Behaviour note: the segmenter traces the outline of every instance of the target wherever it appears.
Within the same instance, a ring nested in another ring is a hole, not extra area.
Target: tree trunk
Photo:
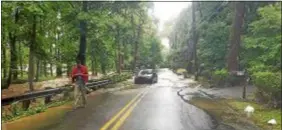
[[[142,24],[138,26],[137,39],[135,40],[134,51],[134,59],[133,68],[136,68],[138,57],[138,47],[140,46],[138,46],[141,35],[142,28]]]
[[[86,52],[86,38],[87,28],[87,24],[85,20],[81,20],[80,23],[80,40],[79,53],[79,57],[81,61],[82,65],[86,65],[86,54],[85,56]],[[83,12],[87,12],[87,1],[83,1],[82,4],[82,10]]]
[[[135,36],[136,38],[135,33],[136,35],[135,30],[135,26],[133,14],[131,14],[131,25],[133,29],[133,34],[132,32],[133,35],[132,36],[131,43],[136,43],[135,41],[135,39],[136,41]],[[136,67],[135,68],[136,63],[135,62],[135,58],[132,62],[131,60],[132,68],[133,72],[134,71]],[[136,51],[133,51],[131,52],[133,56],[136,54],[134,52]],[[135,50],[135,45],[133,49],[132,47],[132,50]]]
[[[8,77],[7,82],[7,86],[9,86],[10,85],[12,80],[12,75],[15,80],[16,76],[15,78],[16,75],[15,72],[17,69],[16,61],[17,61],[16,51],[15,40],[16,42],[16,37],[14,36],[12,36],[11,32],[9,32],[10,46],[10,64]]]
[[[101,64],[101,66],[102,74],[104,74],[105,76],[106,72],[105,60],[104,59],[106,58],[104,50],[102,53],[102,57],[100,62]]]
[[[56,37],[56,75],[57,77],[61,77],[62,75],[62,66],[61,59],[60,44],[59,46],[60,42],[59,43],[60,39],[60,32],[58,31],[57,33],[58,37]]]
[[[194,55],[193,53],[194,59],[193,57],[194,61],[194,71],[195,79],[197,82],[198,78],[198,66],[197,51],[197,39],[196,24],[196,14],[195,16],[196,10],[196,2],[193,2],[192,5],[192,26],[193,42],[193,51]]]
[[[39,81],[40,71],[40,61],[41,60],[37,59],[36,64],[36,72],[35,81],[38,82]]]
[[[16,43],[15,45],[16,41],[16,36],[12,36],[14,37],[11,37],[10,53],[11,54],[10,57],[11,57],[10,60],[11,60],[10,63],[11,64],[10,69],[12,74],[11,75],[13,80],[17,79],[17,68],[18,70],[17,65],[17,58],[18,60],[17,56]]]
[[[56,71],[56,75],[57,77],[61,77],[62,75],[62,65],[61,60],[60,56],[61,58],[60,54],[61,56],[60,52],[60,48],[58,46],[57,49],[57,55],[56,53],[57,57]],[[57,42],[58,44],[58,41]]]
[[[2,61],[1,59],[2,63],[2,66],[1,66],[3,69],[3,74],[2,72],[3,78],[6,78],[7,77],[7,73],[6,58],[6,41],[3,40],[2,42],[4,42],[4,46],[3,44],[1,49],[2,53],[1,57],[2,55]]]
[[[94,61],[93,57],[92,56],[91,62],[91,66],[92,76],[95,76],[95,65],[93,64],[95,64]]]
[[[116,51],[117,55],[116,53],[116,58],[117,64],[116,62],[117,73],[120,74],[121,72],[121,66],[120,51],[120,36],[119,32],[120,34],[119,30],[120,32],[119,27],[117,27],[116,43],[117,48],[116,46]]]
[[[231,29],[230,38],[230,44],[227,57],[227,68],[229,72],[236,71],[238,71],[239,67],[239,57],[238,59],[240,46],[241,39],[242,27],[244,20],[244,14],[245,10],[244,6],[244,2],[235,2],[235,13],[233,23],[233,25]]]
[[[116,49],[115,49],[114,57],[115,57],[115,68],[116,68],[116,72],[118,72],[118,68],[120,68],[118,67],[118,54],[117,53],[118,50],[117,50],[117,47],[116,47]],[[117,44],[117,43],[116,43]],[[117,46],[117,45],[116,46]]]
[[[71,63],[68,63],[67,66],[67,75],[69,78],[71,71]]]
[[[17,79],[17,60],[16,39],[17,37],[14,31],[13,35],[12,32],[9,32],[9,36],[10,44],[10,67],[7,81],[7,85],[8,87],[11,83],[12,79],[13,76],[13,79]],[[15,24],[17,24],[19,18],[18,9],[16,9],[15,18]]]
[[[18,49],[19,57],[20,71],[21,78],[23,78],[23,63],[22,50],[22,44],[19,44]]]
[[[52,54],[53,50],[52,52],[53,48],[53,44],[50,44],[50,52],[51,56],[50,67],[50,75],[53,76],[53,62],[52,64],[53,61]]]
[[[96,62],[97,64],[97,61],[95,57],[93,57],[94,59],[94,65],[97,65]],[[94,75],[97,76],[98,72],[96,70]],[[95,66],[94,67],[95,70]]]
[[[14,32],[12,37],[12,34],[11,33],[12,38],[11,36],[11,50],[10,48],[11,53],[11,57],[14,57],[10,59],[12,60],[12,59],[14,60],[9,63],[11,63],[11,67],[12,71],[13,80],[18,79],[18,72],[17,59],[18,61],[17,52],[16,45],[16,41],[17,35],[16,37],[16,32]],[[17,24],[19,18],[18,9],[16,9],[15,20],[15,24]]]
[[[121,64],[121,70],[124,70],[124,54],[121,54],[120,58]]]
[[[118,43],[118,68],[119,66],[118,71],[119,75],[121,73],[122,65],[122,59],[120,58],[122,58],[120,50],[121,50],[120,43]]]
[[[95,71],[95,65],[96,61],[95,58],[95,44],[93,41],[91,45],[91,51],[90,49],[91,55],[91,68],[92,74],[94,77],[96,72]]]
[[[45,59],[43,62],[43,72],[45,77],[47,77],[47,63]]]
[[[33,19],[33,24],[32,29],[31,42],[29,48],[29,62],[28,75],[29,87],[30,91],[33,91],[34,89],[33,83],[34,75],[34,54],[33,49],[34,51],[36,44],[35,46],[36,42],[36,17],[34,14]]]

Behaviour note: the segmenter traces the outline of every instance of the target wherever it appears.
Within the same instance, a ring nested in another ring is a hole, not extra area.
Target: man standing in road
[[[77,104],[81,97],[82,103],[83,103],[81,107],[85,107],[86,105],[86,91],[88,91],[85,85],[88,81],[88,71],[86,66],[82,65],[78,57],[76,61],[78,63],[73,67],[71,75],[71,79],[74,87],[74,108],[77,108]]]

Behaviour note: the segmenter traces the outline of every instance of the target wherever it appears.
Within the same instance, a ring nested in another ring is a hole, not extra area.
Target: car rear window
[[[152,74],[152,70],[142,70],[141,73],[141,75],[150,74]]]

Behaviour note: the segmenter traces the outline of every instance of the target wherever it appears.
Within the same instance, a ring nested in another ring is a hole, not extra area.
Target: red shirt
[[[82,65],[80,65],[80,73],[84,74],[82,76],[82,77],[85,83],[89,82],[88,81],[88,71],[86,66]],[[74,81],[75,76],[73,75],[78,74],[78,67],[76,66],[75,65],[72,69],[71,75],[72,81],[73,83]]]

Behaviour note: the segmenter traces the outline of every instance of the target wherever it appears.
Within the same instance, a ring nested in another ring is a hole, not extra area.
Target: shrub
[[[131,78],[131,73],[124,72],[126,73],[116,74],[112,75],[103,77],[103,79],[109,79],[115,83],[118,82],[124,81],[130,78]]]
[[[201,76],[202,76],[207,79],[210,79],[211,77],[212,72],[209,70],[203,70],[201,74]]]
[[[221,86],[226,84],[228,77],[228,73],[226,69],[220,69],[222,70],[217,70],[213,72],[212,77],[212,82],[216,85]]]
[[[268,72],[257,72],[252,75],[253,82],[256,87],[258,88],[258,92],[256,93],[257,98],[267,99],[262,101],[268,101],[269,105],[276,107],[281,104],[281,73],[279,72],[274,73],[272,72],[266,71]]]

